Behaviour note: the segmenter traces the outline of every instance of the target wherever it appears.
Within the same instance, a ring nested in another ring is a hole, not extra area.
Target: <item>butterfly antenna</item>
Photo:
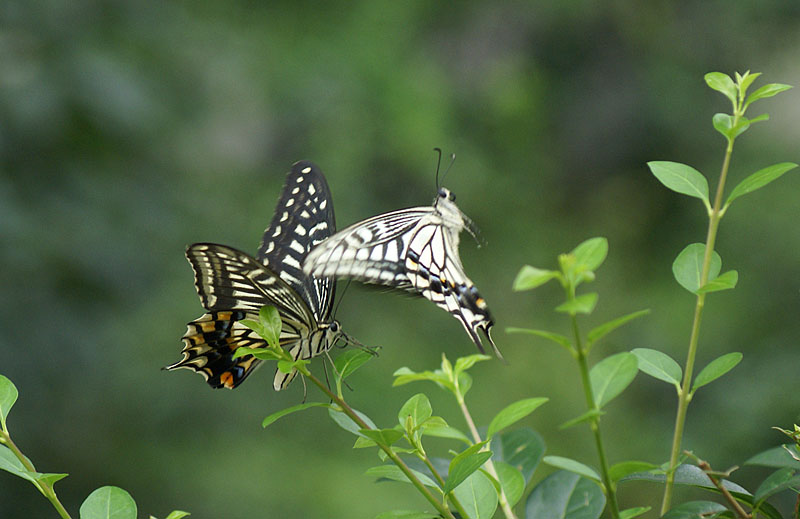
[[[450,157],[451,159],[450,163],[442,176],[442,180],[443,182],[445,178],[452,167],[454,163],[456,157],[455,153],[451,153]],[[438,190],[438,185],[437,188]]]
[[[324,353],[334,372],[339,378],[341,375],[336,368],[333,359],[331,358],[328,349]],[[325,370],[326,378],[326,382],[330,390],[330,382],[328,379],[327,368],[327,364],[325,363],[322,365],[326,366]],[[347,387],[348,390],[353,391],[352,387],[344,380],[342,380],[343,384]]]
[[[337,313],[339,305],[340,305],[346,291],[349,287],[352,280],[353,279],[348,279],[346,284],[344,288],[341,292],[339,296],[339,300],[338,300],[334,309],[332,319],[335,319],[335,317]]]
[[[435,190],[438,192],[440,186],[439,183],[439,173],[441,162],[442,154],[442,150],[438,147],[433,147],[434,150],[438,155],[437,165],[435,177],[435,183],[436,181]]]

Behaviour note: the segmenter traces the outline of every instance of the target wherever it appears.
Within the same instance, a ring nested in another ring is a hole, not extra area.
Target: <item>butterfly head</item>
[[[447,200],[454,203],[456,199],[456,195],[448,189],[441,186],[438,190],[438,194],[436,202],[438,203],[439,200]]]
[[[334,320],[327,324],[321,324],[320,327],[324,332],[325,338],[324,342],[328,345],[328,348],[336,343],[339,339],[343,337],[347,337],[338,321]]]

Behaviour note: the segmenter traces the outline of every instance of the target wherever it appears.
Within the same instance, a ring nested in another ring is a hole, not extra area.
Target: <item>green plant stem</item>
[[[429,502],[444,517],[448,519],[455,519],[452,514],[445,505],[436,498],[419,480],[401,458],[392,450],[390,446],[375,442],[407,477],[412,484]],[[340,406],[345,414],[352,420],[364,429],[372,429],[345,401],[329,390],[328,386],[311,374],[304,365],[299,371],[311,381],[333,401]]]
[[[728,503],[733,509],[738,519],[751,519],[752,516],[746,512],[731,494],[723,485],[719,478],[712,474],[712,467],[705,461],[701,460],[698,465],[706,474]]]
[[[458,403],[475,443],[480,443],[483,441],[478,431],[466,405],[463,397],[459,391],[456,395]],[[518,519],[510,505],[501,484],[498,496],[499,503],[503,512],[507,519]],[[487,471],[499,484],[500,480],[494,465],[490,458],[485,464]]]
[[[425,464],[431,472],[436,480],[442,488],[444,488],[445,482],[426,455],[421,455],[420,458]],[[449,499],[457,510],[461,517],[467,518],[469,515],[463,507],[460,502],[455,495],[451,492],[449,495]]]
[[[32,481],[35,487],[48,499],[59,514],[62,519],[71,519],[71,517],[59,500],[56,494],[52,484],[43,484],[37,481]],[[4,429],[0,431],[0,442],[8,446],[8,447],[21,463],[26,470],[30,472],[36,472],[35,468],[28,458],[24,455],[11,438],[10,433]]]
[[[672,446],[661,510],[661,515],[665,514],[670,508],[674,484],[674,475],[681,449],[686,416],[689,403],[691,399],[691,386],[705,301],[706,293],[699,293],[697,297],[685,367],[685,371],[679,395]],[[700,281],[701,287],[707,283],[711,259],[714,248],[719,222],[722,217],[721,211],[724,188],[728,173],[734,140],[728,142],[712,209],[709,215],[709,222]],[[741,114],[736,113],[734,117],[734,125],[738,123]]]
[[[599,423],[600,417],[597,413],[591,419],[590,424],[594,437],[601,468],[601,473],[606,492],[609,507],[611,514],[614,519],[619,519],[619,509],[616,496],[615,488],[609,474],[609,468],[603,445]],[[599,411],[592,389],[586,352],[582,344],[576,316],[572,315],[571,317],[575,343],[575,347],[576,359],[578,363],[587,406],[590,411]]]

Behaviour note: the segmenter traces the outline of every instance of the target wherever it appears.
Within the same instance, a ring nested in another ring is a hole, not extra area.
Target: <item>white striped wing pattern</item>
[[[494,350],[500,356],[490,334],[493,321],[486,303],[471,280],[465,274],[458,254],[459,234],[470,223],[454,203],[455,198],[449,190],[441,188],[433,206],[404,209],[376,216],[350,226],[327,239],[308,254],[303,265],[304,271],[310,275],[324,277],[346,277],[367,283],[379,284],[420,294],[448,312],[458,320],[480,351],[484,351],[481,339],[476,330],[481,330]]]

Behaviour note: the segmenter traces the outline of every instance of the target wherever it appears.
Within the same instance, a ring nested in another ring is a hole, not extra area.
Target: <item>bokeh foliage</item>
[[[647,306],[653,313],[615,334],[608,349],[656,348],[683,356],[693,299],[672,282],[671,262],[684,243],[702,240],[702,215],[696,204],[663,190],[645,167],[649,160],[679,160],[713,176],[722,162],[722,139],[707,121],[728,106],[702,82],[706,71],[759,70],[771,81],[800,85],[800,5],[791,0],[682,2],[389,2],[315,3],[75,1],[71,2],[6,0],[0,7],[0,369],[14,380],[22,396],[15,408],[15,438],[43,471],[71,473],[58,487],[63,503],[73,511],[91,490],[105,484],[119,485],[134,495],[140,509],[159,516],[176,507],[203,517],[369,517],[418,497],[398,485],[374,485],[362,474],[375,454],[349,450],[351,438],[314,409],[261,428],[262,416],[302,401],[302,386],[275,395],[268,373],[258,373],[236,391],[210,391],[196,375],[158,371],[178,358],[184,323],[202,314],[182,251],[189,242],[216,241],[254,252],[292,161],[315,160],[329,178],[340,226],[386,210],[431,202],[434,195],[434,145],[459,156],[444,184],[457,193],[460,207],[481,227],[484,248],[463,237],[461,259],[497,317],[496,340],[510,364],[489,363],[474,371],[473,413],[488,420],[503,403],[535,394],[551,397],[531,425],[546,437],[550,453],[593,459],[585,431],[555,429],[580,409],[581,394],[571,361],[551,346],[501,332],[508,325],[548,326],[559,291],[542,289],[534,297],[511,293],[511,282],[522,263],[541,264],[589,236],[608,236],[610,253],[595,287],[603,299],[598,322]],[[718,241],[727,266],[740,272],[738,290],[716,296],[704,319],[702,363],[730,350],[746,354],[735,378],[710,387],[691,407],[685,445],[722,468],[783,441],[770,427],[798,421],[798,197],[800,182],[791,173],[775,188],[738,201]],[[428,303],[355,287],[350,286],[336,316],[362,343],[383,345],[380,359],[352,377],[350,401],[390,424],[397,406],[382,405],[387,398],[405,401],[414,389],[391,389],[391,373],[401,365],[423,370],[437,364],[442,351],[455,358],[473,348],[456,322]],[[667,457],[675,401],[664,385],[641,378],[609,408],[607,422],[621,424],[608,439],[609,455],[659,461]],[[735,151],[733,181],[775,161],[798,161],[800,103],[797,88],[770,101],[771,122],[753,128]],[[0,485],[0,517],[45,516],[50,505],[24,483],[5,476]]]

